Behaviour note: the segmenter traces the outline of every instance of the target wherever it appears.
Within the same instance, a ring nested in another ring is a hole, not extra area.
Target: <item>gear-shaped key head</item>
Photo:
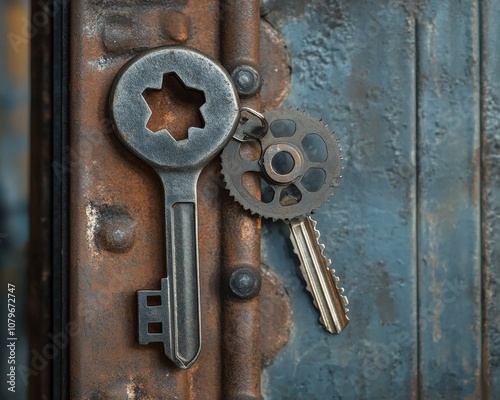
[[[244,208],[263,217],[288,221],[301,216],[309,215],[317,208],[327,201],[338,184],[341,169],[340,162],[340,149],[337,138],[323,122],[303,112],[293,109],[279,109],[263,114],[270,127],[268,133],[258,141],[252,143],[260,143],[261,153],[259,159],[249,160],[244,158],[242,146],[248,146],[252,142],[244,142],[233,140],[227,145],[222,154],[222,172],[229,192]],[[244,187],[243,177],[247,172],[260,174],[263,184],[262,197],[258,198]],[[279,156],[285,156],[285,169],[280,169]],[[290,160],[286,164],[286,156]]]
[[[237,125],[239,113],[239,102],[234,85],[229,75],[220,64],[194,49],[178,46],[167,46],[146,51],[130,60],[120,71],[113,85],[110,100],[111,117],[117,136],[126,147],[157,170],[184,169],[195,169],[215,156],[229,141]],[[200,109],[205,124],[204,128],[189,127],[187,140],[176,141],[166,129],[154,133],[146,127],[152,112],[143,96],[146,89],[161,89],[164,75],[173,74],[187,87],[203,92],[205,97],[205,102]]]

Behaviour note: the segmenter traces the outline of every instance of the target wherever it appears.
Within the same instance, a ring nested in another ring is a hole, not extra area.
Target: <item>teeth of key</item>
[[[125,65],[119,73],[111,91],[110,108],[116,135],[127,148],[153,168],[161,179],[164,189],[164,206],[166,266],[166,277],[161,280],[161,290],[138,290],[139,344],[161,342],[164,346],[164,353],[180,368],[189,368],[198,357],[201,347],[201,317],[199,293],[197,206],[196,194],[198,177],[202,170],[222,149],[230,139],[236,127],[239,115],[239,104],[231,78],[219,64],[200,53],[189,48],[169,46],[144,52]],[[205,93],[205,103],[200,109],[206,126],[202,129],[191,127],[188,131],[188,139],[178,141],[165,129],[153,133],[146,126],[152,113],[143,95],[146,90],[162,88],[163,76],[174,73],[185,86]]]
[[[340,333],[349,322],[347,304],[347,299],[343,294],[343,289],[338,286],[338,279],[329,267],[331,263],[323,254],[324,246],[318,242],[319,232],[316,228],[316,222],[307,216],[329,199],[340,178],[340,149],[336,137],[322,122],[307,114],[294,109],[281,109],[267,112],[263,116],[254,112],[253,122],[243,121],[237,129],[234,140],[229,143],[222,153],[222,170],[227,187],[236,200],[246,209],[263,217],[287,222],[291,231],[291,238],[295,251],[300,259],[300,268],[314,302],[320,313],[320,320],[328,332]],[[255,197],[247,191],[242,183],[242,177],[248,173],[259,173],[264,184],[261,198]],[[242,157],[241,146],[255,145],[255,140],[260,144],[261,156],[259,160],[247,160]],[[260,124],[262,133],[257,136],[246,133],[260,130],[254,130],[255,124]]]
[[[308,289],[313,298],[314,304],[320,312],[320,322],[324,325],[326,330],[333,333],[340,333],[347,325],[349,321],[347,314],[349,310],[347,309],[348,301],[346,296],[342,294],[345,290],[338,286],[339,278],[335,275],[335,271],[329,268],[331,261],[323,255],[324,245],[319,243],[320,232],[316,228],[316,221],[309,217],[296,218],[289,221],[290,232],[290,236],[294,249],[300,260],[300,268]]]

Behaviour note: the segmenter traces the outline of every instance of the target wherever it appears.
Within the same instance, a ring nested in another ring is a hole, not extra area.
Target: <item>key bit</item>
[[[300,268],[307,286],[307,290],[311,293],[315,305],[320,312],[320,320],[326,330],[332,333],[339,333],[346,327],[349,322],[347,305],[348,305],[347,297],[343,295],[344,289],[338,286],[339,278],[335,275],[335,271],[329,268],[331,261],[323,255],[324,245],[319,243],[320,232],[316,228],[316,222],[310,217],[296,218],[289,221],[290,231],[290,236],[294,249],[300,260]]]

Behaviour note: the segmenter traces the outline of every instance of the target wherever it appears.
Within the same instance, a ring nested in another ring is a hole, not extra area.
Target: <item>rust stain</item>
[[[397,308],[393,296],[391,285],[391,279],[387,270],[383,269],[384,265],[379,265],[379,269],[380,271],[378,275],[377,290],[376,300],[377,306],[382,324],[390,324],[394,322],[398,317],[397,312]]]
[[[222,374],[222,397],[229,399],[260,399],[261,395],[260,376],[261,372],[260,313],[260,295],[246,300],[235,299],[228,290],[229,278],[232,272],[241,267],[248,267],[260,274],[260,218],[249,215],[226,192],[223,208],[222,218],[224,229],[222,233],[223,257],[221,288],[223,293],[222,304],[224,311],[222,318],[222,351],[223,355]],[[231,0],[225,0],[221,2],[223,10],[223,18],[221,42],[221,58],[224,66],[231,74],[238,66],[247,65],[258,70],[259,60],[260,1],[235,2]],[[260,110],[261,106],[260,95],[242,101],[242,105]],[[260,193],[260,179],[245,182],[246,189],[252,193]]]
[[[261,93],[261,105],[262,111],[269,111],[281,107],[289,93],[291,81],[291,60],[286,46],[279,34],[267,21],[261,19],[260,30],[260,62],[259,62],[262,81]]]
[[[261,301],[261,342],[262,364],[263,367],[270,365],[275,357],[287,344],[292,330],[293,313],[292,309],[291,300],[283,282],[267,265],[261,263],[262,278]]]

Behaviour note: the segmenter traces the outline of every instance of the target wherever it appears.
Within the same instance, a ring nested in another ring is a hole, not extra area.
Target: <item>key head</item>
[[[227,188],[236,201],[252,213],[263,217],[288,221],[294,218],[309,215],[329,199],[341,178],[340,149],[336,136],[322,121],[298,110],[290,109],[280,109],[264,113],[269,128],[264,136],[257,140],[242,142],[239,133],[242,129],[238,129],[235,139],[227,145],[221,155],[223,176]],[[248,173],[261,175],[261,196],[256,196],[245,188],[244,178]],[[260,150],[260,157],[250,158],[244,154],[249,145]]]
[[[168,46],[145,51],[128,62],[119,72],[112,87],[110,99],[110,112],[116,135],[126,147],[156,170],[193,170],[200,169],[210,161],[229,141],[238,123],[239,103],[234,85],[229,75],[219,63],[194,49],[178,46]],[[173,73],[186,87],[203,92],[206,102],[199,108],[205,124],[204,128],[191,127],[188,131],[188,139],[177,141],[165,128],[155,133],[146,127],[152,112],[143,96],[147,89],[161,89],[164,76]]]

